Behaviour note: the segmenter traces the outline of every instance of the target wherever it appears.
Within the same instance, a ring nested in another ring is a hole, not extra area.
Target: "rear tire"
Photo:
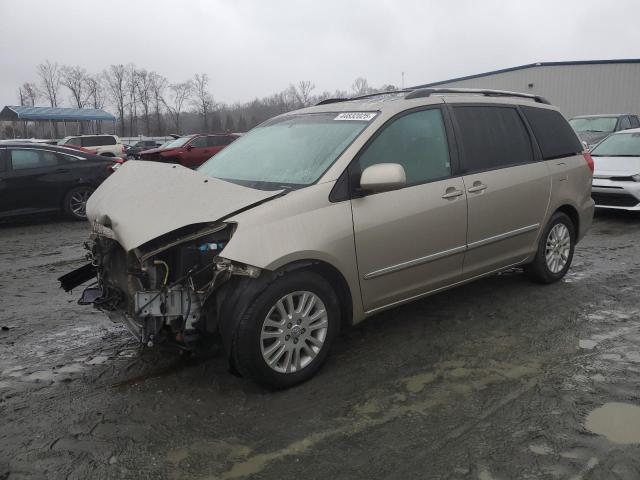
[[[551,218],[540,238],[536,256],[532,262],[524,267],[525,274],[533,281],[544,284],[551,284],[563,278],[570,266],[572,261],[576,240],[575,226],[569,217],[564,212],[556,212]]]
[[[235,368],[242,374],[265,386],[275,389],[288,388],[307,380],[318,372],[328,355],[340,325],[340,312],[337,295],[324,278],[310,271],[294,271],[276,280],[253,299],[249,300],[249,306],[244,310],[233,338],[231,354]]]
[[[95,190],[88,186],[80,186],[72,189],[65,195],[64,203],[63,205],[64,213],[71,219],[80,221],[87,219],[86,214],[86,202],[93,192]]]

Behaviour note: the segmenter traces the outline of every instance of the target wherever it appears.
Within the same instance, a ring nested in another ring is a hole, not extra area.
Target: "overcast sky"
[[[173,82],[183,81],[198,73],[209,74],[212,92],[217,101],[231,103],[273,94],[300,80],[313,80],[317,92],[349,88],[357,76],[365,77],[373,87],[388,84],[400,85],[403,70],[407,86],[540,61],[628,58],[640,58],[640,1],[632,0],[609,2],[585,0],[459,0],[439,1],[417,0],[226,0],[0,0],[0,105],[17,104],[17,88],[24,81],[37,81],[36,65],[48,59],[62,64],[79,65],[95,73],[111,64],[130,63],[159,72]],[[68,104],[68,92],[61,97]]]

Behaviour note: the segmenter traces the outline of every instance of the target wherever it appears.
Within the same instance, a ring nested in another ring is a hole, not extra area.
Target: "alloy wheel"
[[[311,363],[323,347],[327,334],[329,321],[326,308],[320,297],[310,291],[297,291],[286,295],[277,301],[270,309],[263,322],[260,337],[260,344],[263,359],[270,368],[280,373],[292,373],[299,372]]]
[[[562,223],[557,223],[549,232],[546,242],[545,249],[545,254],[547,267],[552,273],[556,274],[562,271],[567,264],[570,252],[571,244],[571,236],[568,228]]]

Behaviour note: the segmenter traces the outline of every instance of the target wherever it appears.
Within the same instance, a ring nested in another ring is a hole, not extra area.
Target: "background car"
[[[63,212],[71,218],[79,220],[86,218],[85,203],[94,190],[112,173],[118,168],[122,159],[108,158],[68,148],[25,143],[0,145],[0,218],[43,212]]]
[[[586,115],[574,117],[569,122],[572,127],[582,141],[586,142],[589,148],[593,147],[610,134],[617,131],[640,127],[640,121],[637,115],[623,114],[613,114],[611,115]]]
[[[140,160],[155,161],[169,163],[176,163],[191,168],[196,168],[238,138],[237,134],[196,134],[178,138],[162,148],[154,149],[146,151],[140,153]]]
[[[632,129],[611,135],[596,146],[591,154],[594,159],[595,168],[593,177],[592,196],[596,203],[596,207],[614,209],[640,211],[640,129]]]
[[[124,157],[124,147],[119,138],[114,135],[82,135],[80,136],[68,136],[59,141],[58,146],[79,146],[97,155],[116,157]]]
[[[124,145],[124,151],[127,158],[139,159],[140,152],[147,150],[160,147],[162,145],[154,140],[150,139],[146,139],[137,141],[129,145]]]

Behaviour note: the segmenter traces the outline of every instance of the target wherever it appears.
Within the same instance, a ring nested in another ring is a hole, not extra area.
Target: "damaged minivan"
[[[86,205],[92,231],[86,246],[89,263],[59,279],[67,291],[91,281],[78,302],[102,310],[111,320],[124,323],[143,345],[170,343],[183,350],[195,350],[219,338],[234,370],[272,388],[286,388],[312,377],[323,364],[340,329],[387,309],[519,265],[531,279],[545,284],[560,280],[570,267],[575,245],[591,225],[594,204],[590,197],[593,162],[562,115],[543,98],[510,92],[421,88],[345,100],[325,100],[318,105],[278,116],[260,125],[193,171],[175,164],[135,161],[127,162],[95,191]]]

